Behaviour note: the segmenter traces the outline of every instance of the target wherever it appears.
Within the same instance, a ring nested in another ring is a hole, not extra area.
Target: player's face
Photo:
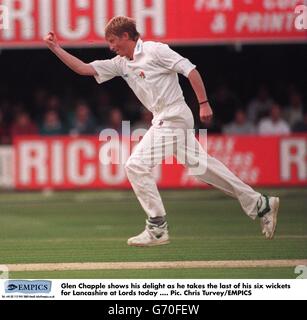
[[[109,35],[106,39],[106,40],[111,51],[115,52],[118,55],[123,56],[127,56],[128,52],[127,51],[127,38],[125,35],[120,37],[115,35]]]

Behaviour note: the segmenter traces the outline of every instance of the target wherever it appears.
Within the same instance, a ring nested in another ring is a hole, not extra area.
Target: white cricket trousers
[[[189,123],[178,126],[178,124],[171,121],[164,121],[154,125],[150,128],[136,147],[127,161],[125,167],[128,178],[140,203],[148,217],[154,218],[160,216],[165,216],[166,212],[153,175],[153,169],[157,164],[161,164],[163,159],[169,159],[173,155],[177,158],[177,162],[181,163],[188,167],[191,174],[201,181],[213,186],[231,196],[238,199],[243,209],[248,216],[254,220],[257,216],[257,202],[261,194],[257,192],[234,175],[223,163],[207,154],[195,137],[193,130],[189,129],[193,120],[190,119]],[[174,123],[177,127],[173,128]],[[171,170],[171,164],[168,165]]]

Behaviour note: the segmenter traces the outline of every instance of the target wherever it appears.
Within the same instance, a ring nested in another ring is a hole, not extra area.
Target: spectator
[[[230,125],[223,126],[223,132],[224,134],[237,135],[243,135],[254,134],[255,132],[255,128],[253,124],[251,122],[247,121],[246,114],[243,110],[237,110],[235,114],[235,118],[234,121],[229,124]]]
[[[290,95],[290,99],[289,100],[290,104],[285,110],[284,114],[285,118],[290,125],[292,127],[295,123],[302,122],[303,120],[303,106],[302,99],[300,94],[296,92],[295,92]]]
[[[133,124],[132,131],[138,129],[149,129],[152,123],[152,113],[148,111],[148,110],[143,107],[141,110],[141,118]]]
[[[109,116],[108,123],[107,127],[115,130],[119,133],[121,133],[122,129],[122,125],[123,117],[121,110],[118,108],[114,108],[110,110]]]
[[[306,133],[307,131],[307,110],[305,110],[303,116],[302,120],[300,121],[299,121],[293,125],[293,132],[298,133]]]
[[[123,110],[127,118],[129,118],[133,123],[137,121],[142,116],[141,113],[144,108],[140,101],[139,101],[135,95],[132,91],[129,91],[127,94],[127,98],[126,98],[124,110]]]
[[[252,99],[247,108],[248,120],[254,123],[254,124],[258,122],[260,118],[264,118],[263,117],[268,115],[273,102],[269,94],[268,88],[264,85],[261,85],[258,91],[257,96],[253,99]]]
[[[53,94],[54,95],[49,96],[46,102],[46,103],[45,107],[47,111],[51,110],[59,112],[61,109],[61,101],[59,97],[57,95]]]
[[[275,103],[271,106],[270,117],[265,118],[260,121],[258,127],[258,131],[260,135],[278,135],[289,134],[290,132],[290,128],[286,121],[284,121],[281,117],[281,109],[279,105]]]
[[[96,133],[96,124],[94,119],[91,114],[88,104],[85,102],[78,102],[76,106],[75,114],[73,116],[70,132],[70,134],[75,135],[77,135],[88,134],[88,135]]]
[[[233,116],[233,111],[238,104],[238,100],[234,93],[234,92],[229,89],[228,85],[224,84],[219,86],[212,96],[212,105],[214,106],[215,116],[218,116],[218,120],[222,122],[224,124],[228,123],[232,120]]]
[[[31,103],[32,107],[31,114],[34,118],[35,120],[39,122],[42,120],[45,109],[47,99],[47,95],[48,95],[46,90],[42,88],[36,88],[33,93],[33,95]]]
[[[112,108],[112,106],[110,96],[107,91],[103,90],[101,90],[98,95],[94,98],[94,111],[98,118],[99,124],[104,127],[108,121],[108,117],[109,113]]]
[[[54,135],[62,135],[66,133],[63,125],[57,112],[53,110],[49,110],[51,111],[47,111],[44,117],[43,123],[40,130],[40,134],[45,135],[51,136]]]
[[[12,139],[14,136],[23,135],[34,135],[38,134],[38,129],[35,123],[31,120],[29,115],[25,112],[21,112],[16,116],[15,120],[12,125],[10,131]]]

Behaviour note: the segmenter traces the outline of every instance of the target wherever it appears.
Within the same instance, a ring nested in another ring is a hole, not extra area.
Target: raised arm
[[[204,84],[202,79],[199,73],[196,69],[193,69],[189,74],[188,78],[195,93],[197,97],[198,101],[200,105],[200,120],[203,122],[210,122],[212,118],[213,114],[213,113],[208,100]]]
[[[47,36],[43,39],[51,51],[66,65],[71,69],[78,74],[86,76],[97,76],[97,74],[94,68],[89,64],[85,63],[76,57],[70,54],[62,48],[60,46],[58,43],[57,38],[54,32],[49,32]]]

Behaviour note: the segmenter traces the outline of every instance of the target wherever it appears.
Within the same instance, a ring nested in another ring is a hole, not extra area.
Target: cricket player
[[[279,197],[268,197],[257,192],[243,182],[219,161],[206,153],[193,134],[194,121],[192,113],[185,101],[178,79],[178,73],[188,78],[199,102],[200,110],[200,118],[202,122],[210,121],[213,114],[202,79],[194,64],[174,51],[167,45],[162,43],[149,41],[142,42],[134,20],[124,16],[117,16],[110,20],[105,29],[105,37],[110,49],[117,55],[112,59],[99,60],[89,63],[85,63],[69,53],[59,46],[55,33],[51,31],[44,39],[48,47],[61,61],[78,74],[86,76],[93,76],[99,84],[118,76],[124,79],[145,107],[153,113],[152,125],[141,141],[134,150],[125,165],[127,176],[140,203],[147,215],[145,230],[137,236],[128,239],[128,246],[155,246],[169,243],[168,225],[166,219],[166,212],[156,185],[153,174],[153,168],[164,158],[172,154],[182,161],[198,179],[215,187],[238,200],[246,214],[253,219],[260,218],[261,230],[266,239],[272,239],[276,228],[279,201]]]

